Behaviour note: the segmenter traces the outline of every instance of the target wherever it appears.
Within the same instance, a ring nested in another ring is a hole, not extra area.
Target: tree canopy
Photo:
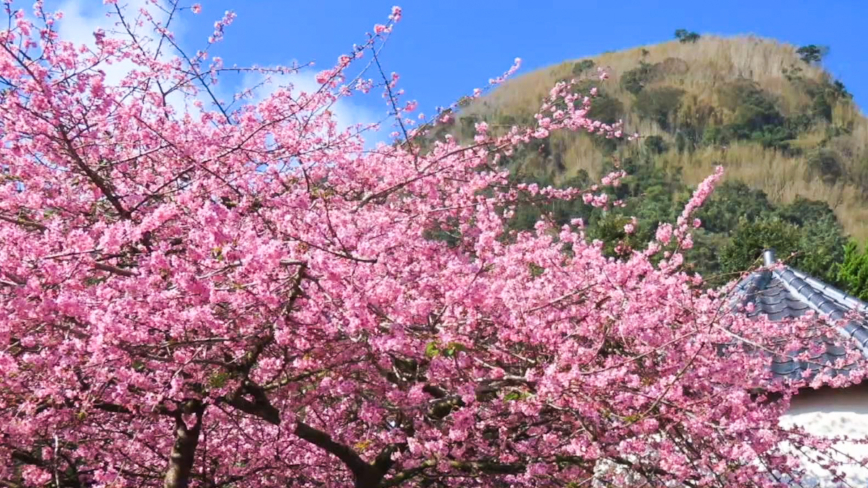
[[[7,486],[321,487],[466,486],[583,486],[592,485],[779,486],[804,474],[792,446],[835,469],[841,463],[828,457],[828,441],[777,423],[795,389],[808,382],[768,383],[768,351],[784,353],[779,338],[796,347],[824,325],[807,319],[782,325],[730,312],[726,290],[704,290],[701,277],[682,270],[683,253],[693,245],[694,215],[723,175],[720,168],[695,190],[672,221],[658,226],[646,245],[618,260],[605,255],[602,243],[587,239],[581,219],[558,223],[541,212],[532,229],[509,229],[519,204],[562,203],[609,211],[626,173],[615,167],[597,186],[558,188],[514,181],[498,162],[521,146],[548,139],[553,130],[581,131],[612,140],[624,139],[619,126],[587,118],[594,96],[580,96],[569,82],[554,87],[531,125],[494,135],[484,121],[475,124],[473,142],[461,145],[451,135],[421,143],[421,135],[455,121],[448,111],[420,126],[412,125],[416,102],[404,99],[397,74],[373,81],[348,76],[351,66],[380,66],[379,51],[403,14],[397,6],[366,40],[315,76],[319,86],[312,92],[289,86],[233,107],[222,104],[210,90],[230,70],[201,51],[189,56],[173,41],[168,19],[189,13],[170,2],[165,16],[153,8],[134,13],[108,1],[119,30],[95,33],[96,48],[82,48],[58,38],[53,26],[62,19],[36,5],[36,20],[10,10],[10,27],[0,33],[0,120],[2,175],[0,195],[0,475]],[[381,89],[391,108],[399,138],[368,151],[362,137],[368,126],[338,127],[332,109],[338,100]],[[121,81],[111,82],[99,68],[111,63],[132,65]],[[810,380],[815,385],[860,380],[860,368],[846,377],[821,374]],[[235,16],[227,12],[208,42],[218,42]],[[268,75],[293,72],[298,66],[257,70]],[[154,42],[130,25],[144,26]]]

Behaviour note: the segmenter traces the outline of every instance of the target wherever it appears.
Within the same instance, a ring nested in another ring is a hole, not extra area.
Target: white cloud
[[[116,15],[106,15],[114,10],[114,5],[105,5],[99,0],[63,0],[57,9],[63,12],[64,17],[56,26],[61,39],[95,48],[94,32],[101,29],[109,36],[118,35],[127,36]],[[331,109],[340,131],[359,123],[365,124],[384,121],[386,106],[380,111],[376,111],[350,98],[341,98]],[[256,100],[261,100],[281,87],[292,84],[294,93],[301,91],[313,93],[321,86],[315,81],[316,69],[304,69],[297,73],[270,77],[271,82],[256,89]],[[233,86],[225,78],[214,88],[216,98],[231,102],[235,92],[259,85],[264,81],[263,75],[249,73],[240,77],[240,85]],[[127,16],[128,25],[133,26],[141,8],[148,8],[157,21],[164,23],[168,15],[151,4],[151,0],[117,0]],[[99,66],[106,74],[106,84],[115,85],[135,67],[131,61]],[[179,44],[183,45],[184,18],[192,14],[188,11],[180,11],[173,17],[170,28]],[[385,135],[391,130],[390,125],[391,121],[387,120],[380,131],[375,133],[370,131],[365,133],[366,146],[372,147],[378,142],[386,139]],[[186,105],[183,95],[176,91],[170,97],[169,102],[178,113],[197,109],[191,105]],[[154,40],[156,36],[148,24],[134,30],[137,35],[147,35]],[[163,44],[161,59],[168,59],[176,54],[172,46]],[[252,65],[256,60],[251,58],[226,60],[227,64]],[[206,93],[200,92],[198,98],[203,101],[205,107],[211,107],[210,99]],[[196,16],[195,20],[205,20]]]
[[[58,33],[61,39],[79,45],[83,44],[94,50],[96,49],[94,32],[102,30],[109,36],[120,36],[128,38],[124,26],[120,25],[118,16],[114,13],[115,5],[104,5],[101,1],[87,0],[64,0],[56,10],[63,12],[63,18],[56,24]],[[140,9],[146,8],[157,22],[164,25],[169,15],[162,9],[155,7],[150,0],[119,0],[119,4],[123,10],[127,24],[136,36],[143,40],[150,39],[148,46],[151,50],[156,48],[157,35],[147,22],[142,26],[137,26],[136,22],[140,15]],[[108,64],[104,63],[97,67],[106,74],[106,85],[117,85],[135,66],[130,60]],[[169,96],[167,101],[179,114],[194,107],[186,105],[183,94],[175,92]],[[178,12],[172,19],[169,28],[175,35],[175,39],[179,39],[184,30],[183,16],[190,12]],[[160,60],[168,60],[176,54],[171,45],[165,42],[161,49]]]
[[[303,69],[296,73],[284,75],[270,75],[270,82],[258,88],[255,92],[255,100],[262,100],[282,87],[292,86],[292,96],[295,97],[302,92],[313,93],[320,89],[320,84],[315,80],[316,72],[311,69]],[[340,98],[330,109],[340,131],[357,124],[368,124],[382,121],[385,116],[385,105],[383,113],[379,113],[360,103],[355,102],[352,98]],[[264,75],[248,73],[242,77],[240,84],[244,89],[260,85],[265,79]],[[373,133],[369,131],[365,133],[366,145],[371,146],[383,138],[381,132]],[[382,125],[387,125],[388,121]]]

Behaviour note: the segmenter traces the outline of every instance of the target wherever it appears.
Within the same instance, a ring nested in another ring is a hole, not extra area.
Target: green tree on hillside
[[[759,263],[759,259],[764,249],[774,249],[780,258],[801,271],[832,284],[839,283],[836,267],[844,258],[844,246],[846,241],[836,220],[826,218],[801,227],[774,215],[754,221],[742,218],[732,235],[731,240],[722,248],[720,256],[720,266],[723,272],[736,272],[749,270]]]
[[[682,43],[694,43],[698,41],[701,37],[698,33],[685,30],[687,29],[677,29],[674,34],[677,39]]]
[[[799,229],[794,225],[776,218],[769,218],[753,221],[742,218],[735,230],[729,243],[723,247],[720,257],[721,269],[725,272],[737,272],[749,270],[758,264],[763,251],[770,248],[775,249],[777,253],[782,259],[786,259],[799,249]]]
[[[674,118],[681,104],[681,100],[685,92],[681,88],[668,87],[656,87],[647,89],[638,94],[633,107],[641,118],[653,120],[663,129],[669,131],[673,126]]]
[[[634,95],[638,95],[651,80],[653,73],[653,69],[654,65],[641,60],[636,68],[626,71],[621,75],[620,82],[622,88]]]
[[[710,232],[730,234],[738,226],[739,220],[743,218],[750,222],[771,214],[774,209],[763,191],[751,189],[747,184],[737,180],[729,180],[721,184],[714,192],[711,197],[697,213],[697,217],[703,222],[703,228]]]
[[[828,46],[820,46],[811,44],[811,45],[802,46],[795,51],[800,56],[801,60],[808,64],[821,62],[824,57],[828,54],[829,50]]]
[[[845,246],[843,263],[839,266],[837,274],[838,280],[847,291],[851,294],[862,300],[868,300],[868,249],[864,249],[860,251],[859,247],[856,243],[851,241]]]

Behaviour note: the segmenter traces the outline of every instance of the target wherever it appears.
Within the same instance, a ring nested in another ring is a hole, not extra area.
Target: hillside
[[[559,184],[587,175],[596,176],[615,158],[658,171],[691,187],[710,174],[717,163],[725,166],[727,180],[743,182],[749,190],[761,190],[772,205],[779,206],[813,200],[827,203],[850,236],[862,244],[868,239],[868,123],[841,83],[836,82],[819,65],[801,60],[794,46],[756,37],[725,38],[704,36],[694,43],[674,41],[569,61],[518,77],[462,110],[457,131],[462,138],[472,136],[472,122],[483,119],[495,127],[506,127],[518,122],[530,123],[543,98],[557,81],[587,76],[580,89],[598,86],[602,96],[596,100],[591,116],[605,121],[624,120],[627,133],[637,131],[644,137],[637,143],[613,144],[584,135],[558,133],[546,146],[526,151],[509,162],[515,171],[527,177]],[[592,80],[597,66],[606,68],[611,77],[603,82]]]

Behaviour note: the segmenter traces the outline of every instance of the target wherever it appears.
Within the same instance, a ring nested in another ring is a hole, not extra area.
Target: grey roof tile
[[[841,320],[852,312],[858,312],[863,318],[848,321],[839,328],[839,335],[852,340],[868,357],[868,304],[840,290],[795,269],[785,266],[774,270],[761,270],[746,277],[736,286],[732,307],[740,307],[753,302],[755,309],[746,313],[748,317],[767,316],[770,320],[779,321],[800,317],[811,310],[833,321]],[[815,375],[822,368],[832,365],[846,355],[845,348],[835,343],[834,339],[817,334],[816,342],[823,347],[818,353],[811,353],[811,361],[799,361],[792,359],[806,350],[791,352],[789,357],[779,357],[773,359],[770,369],[775,377],[795,379],[802,378],[807,370],[809,377]],[[832,373],[846,374],[846,368]],[[781,338],[781,343],[786,342],[786,338]]]

